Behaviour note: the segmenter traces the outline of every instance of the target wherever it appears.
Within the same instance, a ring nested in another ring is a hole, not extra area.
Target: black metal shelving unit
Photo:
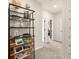
[[[9,4],[9,10],[8,11],[9,11],[8,13],[9,13],[9,18],[8,18],[9,20],[8,20],[8,36],[9,36],[9,38],[8,39],[10,39],[10,31],[11,31],[11,29],[15,29],[15,30],[18,29],[18,30],[20,29],[23,30],[24,29],[24,30],[27,30],[28,28],[29,32],[28,33],[31,34],[31,30],[32,30],[32,35],[31,35],[33,38],[32,39],[33,39],[33,42],[36,42],[34,40],[35,35],[34,35],[34,18],[33,15],[35,11],[30,9],[26,9],[26,8],[12,4],[11,3]],[[27,23],[28,22],[29,23],[29,26],[10,26],[11,24],[10,21],[14,21],[14,22],[20,22],[20,21],[25,22]],[[26,18],[24,18],[24,16],[18,16],[18,15],[11,15],[11,13],[21,14],[21,15],[24,15],[24,13],[26,11],[30,12],[31,15],[31,18],[28,18],[28,21],[27,20]],[[11,10],[11,5],[12,7],[17,7],[19,9],[19,8],[25,10],[23,12],[17,11],[16,10]],[[33,47],[34,51],[33,52],[34,54],[33,55],[34,55],[34,58],[33,59],[35,59],[35,45],[34,48]],[[21,18],[21,20],[15,20],[15,19],[12,19],[10,17],[16,18],[16,19],[20,19]],[[9,41],[9,44],[10,44],[10,41]],[[9,56],[10,56],[10,53],[9,53]],[[24,20],[24,19],[26,19]],[[32,24],[30,25],[30,24]],[[9,46],[10,47],[10,45]],[[10,48],[9,49],[10,50]]]

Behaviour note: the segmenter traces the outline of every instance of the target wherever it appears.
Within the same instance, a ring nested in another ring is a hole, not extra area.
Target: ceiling
[[[62,11],[64,3],[62,2],[65,0],[36,0],[42,4],[43,8],[44,9],[50,12],[55,13]]]

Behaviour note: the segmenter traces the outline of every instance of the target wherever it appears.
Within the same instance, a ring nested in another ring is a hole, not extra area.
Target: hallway
[[[22,0],[20,1],[21,3],[18,8],[14,8],[17,7],[16,3],[12,2],[14,1],[10,1],[10,5],[10,8],[8,9],[13,10],[9,12],[11,13],[9,13],[11,17],[10,22],[10,38],[11,36],[10,40],[11,44],[10,44],[12,48],[11,58],[10,59],[14,58],[12,57],[15,57],[15,59],[25,59],[23,58],[27,59],[70,59],[71,57],[71,20],[70,16],[71,16],[70,6],[71,8],[70,3],[72,1],[68,0]],[[12,43],[13,44],[15,43],[14,47],[12,47]],[[19,51],[15,51],[18,49]],[[18,46],[19,44],[20,46],[20,47]],[[20,50],[22,52],[19,52]],[[13,3],[15,4],[11,4],[12,3]],[[20,58],[21,56],[22,58]],[[17,53],[19,54],[16,54]],[[35,58],[34,57],[35,55]]]

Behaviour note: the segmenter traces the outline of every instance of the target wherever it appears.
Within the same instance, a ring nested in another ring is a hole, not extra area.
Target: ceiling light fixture
[[[52,6],[55,8],[57,8],[57,5]]]

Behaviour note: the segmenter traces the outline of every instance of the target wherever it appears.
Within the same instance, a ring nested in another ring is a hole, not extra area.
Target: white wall
[[[59,13],[54,14],[53,27],[53,34],[54,32],[53,37],[54,35],[53,39],[56,41],[62,42],[63,40],[63,35],[62,37],[63,33],[62,35],[63,31],[63,13],[61,12],[57,12]]]
[[[64,41],[64,44],[63,42],[64,46],[64,50],[65,54],[64,52],[65,59],[71,59],[71,0],[65,0],[66,4],[65,2],[65,7],[63,13],[64,11],[64,21],[62,22],[64,22],[63,26],[64,30],[63,34],[64,32],[64,39],[63,37]]]
[[[63,11],[55,15],[54,26],[54,39],[56,39],[58,41],[62,41],[62,43],[59,43],[63,45],[62,47],[61,47],[63,52],[61,53],[64,55],[62,55],[64,59],[71,59],[71,18],[70,11],[71,13],[70,9],[71,11],[71,6],[70,8],[71,4],[70,5],[71,1],[69,0],[64,0],[63,5],[64,6],[62,10]],[[61,36],[61,34],[62,34],[62,35]]]

